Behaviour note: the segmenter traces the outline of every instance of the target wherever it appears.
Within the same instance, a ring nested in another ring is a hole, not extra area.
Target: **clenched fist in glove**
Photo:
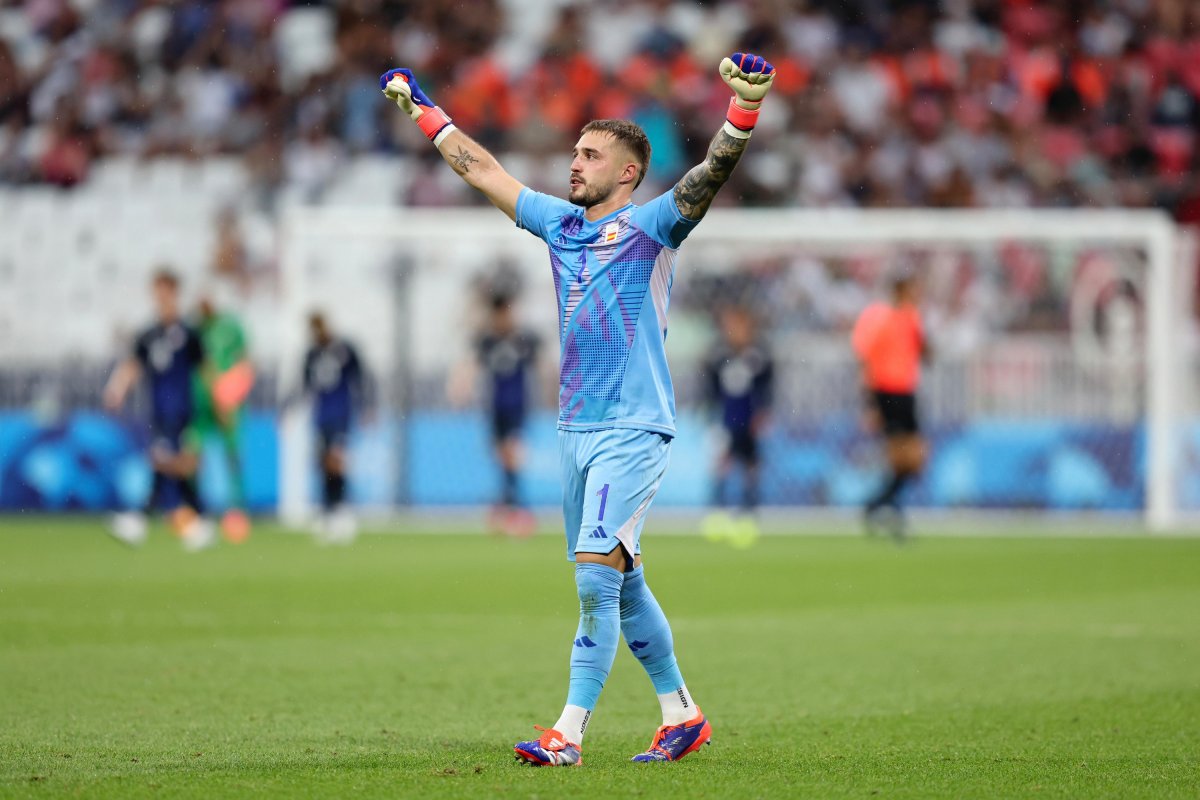
[[[382,92],[414,120],[429,139],[437,145],[444,136],[455,129],[449,117],[421,89],[411,70],[404,68],[394,68],[380,76],[380,84]]]
[[[763,99],[769,91],[775,76],[775,68],[761,56],[745,53],[736,53],[723,59],[718,68],[721,76],[736,96],[731,99],[727,117],[726,132],[738,138],[748,138],[757,121],[758,111]]]

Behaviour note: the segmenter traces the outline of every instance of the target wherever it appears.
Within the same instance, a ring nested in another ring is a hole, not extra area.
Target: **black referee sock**
[[[502,505],[509,506],[516,506],[518,503],[518,475],[516,471],[511,469],[504,469],[503,474],[502,497]]]
[[[346,480],[343,474],[330,471],[325,473],[324,485],[325,491],[325,501],[324,506],[326,511],[331,511],[341,505],[344,501]]]
[[[161,473],[156,471],[153,474],[152,488],[150,494],[142,508],[142,512],[148,516],[154,514],[157,510],[167,478]]]
[[[188,478],[179,479],[180,494],[183,504],[194,510],[198,515],[203,513],[195,479]]]
[[[725,504],[725,491],[726,479],[723,475],[718,475],[713,482],[711,489],[711,505],[715,508],[722,508]]]
[[[910,477],[909,473],[903,472],[893,472],[890,478],[875,498],[868,503],[867,510],[873,511],[888,505],[899,508],[899,494]]]
[[[759,477],[756,469],[746,468],[743,473],[744,486],[743,491],[743,510],[747,512],[753,512],[757,509],[759,502]]]

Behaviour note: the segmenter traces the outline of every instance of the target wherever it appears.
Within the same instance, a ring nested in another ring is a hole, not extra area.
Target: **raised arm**
[[[453,125],[450,119],[421,89],[410,69],[391,69],[380,77],[380,84],[384,94],[413,119],[438,149],[443,158],[466,183],[482,193],[511,219],[515,219],[517,200],[523,185],[504,170],[491,153]]]
[[[719,67],[721,76],[735,94],[730,102],[726,121],[711,142],[705,160],[687,172],[675,187],[673,197],[680,212],[686,219],[699,220],[704,216],[720,188],[725,184],[742,155],[758,117],[758,110],[774,79],[774,67],[762,57],[750,54],[734,53],[732,57],[723,59]]]
[[[686,219],[699,220],[704,216],[720,188],[726,183],[749,141],[731,136],[724,128],[717,132],[710,145],[705,161],[690,169],[674,187],[673,198],[680,212]]]

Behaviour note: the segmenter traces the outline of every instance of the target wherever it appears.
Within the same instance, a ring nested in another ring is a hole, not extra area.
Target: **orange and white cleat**
[[[567,741],[559,731],[535,725],[536,729],[543,732],[538,740],[519,742],[513,747],[517,761],[534,766],[578,766],[582,763],[580,746]]]
[[[506,535],[513,538],[528,538],[536,532],[536,517],[527,509],[519,507],[511,507],[503,519],[503,530]]]
[[[168,516],[169,524],[174,535],[178,538],[183,539],[199,518],[199,514],[192,508],[186,505],[180,505],[171,511]]]
[[[196,552],[213,547],[217,542],[217,534],[213,524],[202,516],[196,516],[181,532],[180,536],[184,550],[188,552]]]
[[[242,544],[248,539],[251,532],[251,523],[245,512],[240,509],[233,508],[226,511],[222,517],[220,527],[224,539],[233,544]]]

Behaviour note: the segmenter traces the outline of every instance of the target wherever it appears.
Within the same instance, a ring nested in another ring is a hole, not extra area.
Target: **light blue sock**
[[[615,657],[620,631],[620,614],[623,577],[621,572],[606,565],[591,563],[576,564],[576,580],[580,604],[580,622],[573,645],[570,663],[570,678],[567,704],[589,710],[594,709]]]
[[[642,566],[625,573],[620,596],[620,615],[621,629],[628,646],[647,672],[658,695],[678,692],[685,685],[676,661],[672,633],[664,612],[645,582]]]

